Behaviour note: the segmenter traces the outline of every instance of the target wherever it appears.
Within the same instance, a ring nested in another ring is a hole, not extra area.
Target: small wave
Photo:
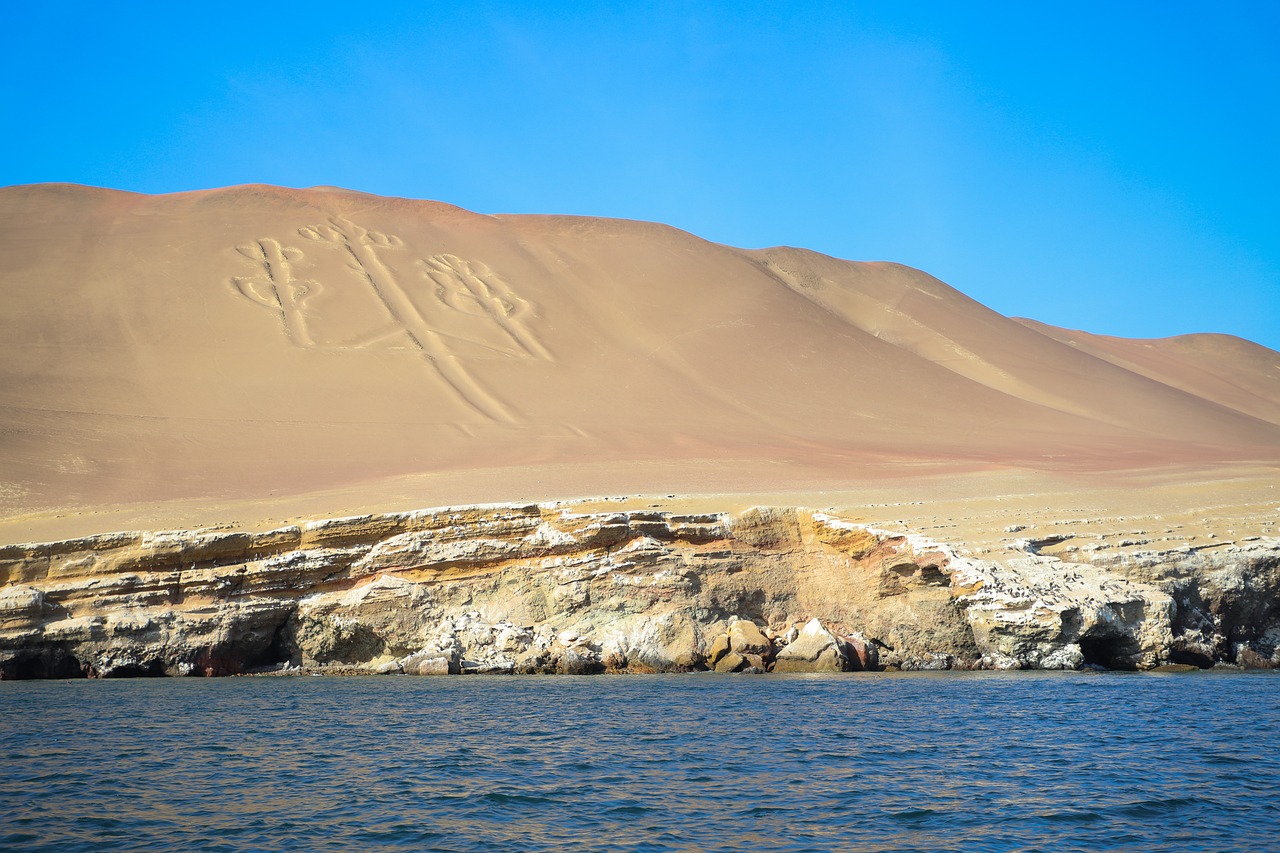
[[[1113,809],[1115,813],[1128,816],[1139,817],[1157,816],[1172,813],[1189,806],[1208,803],[1212,802],[1194,797],[1172,797],[1166,798],[1139,801],[1118,806]]]
[[[784,813],[790,811],[789,807],[781,806],[759,805],[746,810],[745,815],[752,817],[757,817],[774,814]]]
[[[558,802],[551,798],[534,795],[497,792],[487,792],[480,797],[485,801],[500,804],[552,804]]]
[[[637,805],[622,805],[609,808],[606,813],[611,816],[634,816],[648,814],[655,811],[648,807]]]
[[[7,848],[14,849],[19,845],[23,845],[29,842],[41,841],[41,836],[34,833],[11,832],[0,836],[0,842]]]
[[[1051,822],[1076,823],[1089,823],[1103,820],[1104,816],[1096,812],[1090,811],[1083,811],[1079,812],[1054,812],[1042,814],[1037,816],[1040,819]]]

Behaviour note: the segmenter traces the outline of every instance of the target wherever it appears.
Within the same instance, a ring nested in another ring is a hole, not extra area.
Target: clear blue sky
[[[256,182],[294,186],[337,185],[375,193],[439,199],[478,211],[568,213],[661,221],[737,246],[796,245],[846,258],[894,260],[923,268],[1001,312],[1102,333],[1149,337],[1196,331],[1228,331],[1280,349],[1280,2],[1261,2],[489,3],[315,3],[208,4],[21,3],[6,9],[0,40],[3,105],[0,115],[0,184],[65,181],[156,193]]]

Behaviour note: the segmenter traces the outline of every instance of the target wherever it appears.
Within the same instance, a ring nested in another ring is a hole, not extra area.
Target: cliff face
[[[875,669],[1153,667],[1169,662],[1270,667],[1280,660],[1280,543],[1263,539],[1210,556],[1188,550],[1092,566],[1041,553],[1052,543],[1030,541],[1013,557],[996,561],[964,556],[941,544],[864,527],[831,513],[791,508],[757,508],[741,513],[676,514],[666,511],[579,512],[567,504],[451,508],[318,521],[261,533],[221,530],[120,533],[0,549],[0,676],[8,678],[157,675],[221,675],[292,667],[409,673]]]

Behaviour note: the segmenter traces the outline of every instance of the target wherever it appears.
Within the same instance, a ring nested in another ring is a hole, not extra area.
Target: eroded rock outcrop
[[[0,549],[0,676],[7,678],[224,674],[290,668],[412,674],[694,671],[841,671],[878,669],[1152,667],[1169,663],[1272,667],[1280,657],[1280,545],[1264,540],[1225,554],[1176,553],[1113,565],[1074,563],[1043,554],[1032,544],[1000,562],[959,555],[948,545],[871,529],[829,512],[761,507],[738,514],[681,514],[663,511],[577,512],[572,504],[450,508],[319,521],[262,533],[222,530],[121,533]]]
[[[797,637],[779,652],[775,665],[775,671],[786,672],[840,672],[849,669],[849,662],[840,640],[816,618],[809,621],[799,633]]]

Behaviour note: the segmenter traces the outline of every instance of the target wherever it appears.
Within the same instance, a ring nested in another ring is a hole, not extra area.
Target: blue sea
[[[1280,850],[1280,677],[1262,673],[1125,674],[1115,673],[905,673],[805,676],[304,677],[0,683],[0,849],[46,851],[440,850],[725,851],[1255,851]]]

